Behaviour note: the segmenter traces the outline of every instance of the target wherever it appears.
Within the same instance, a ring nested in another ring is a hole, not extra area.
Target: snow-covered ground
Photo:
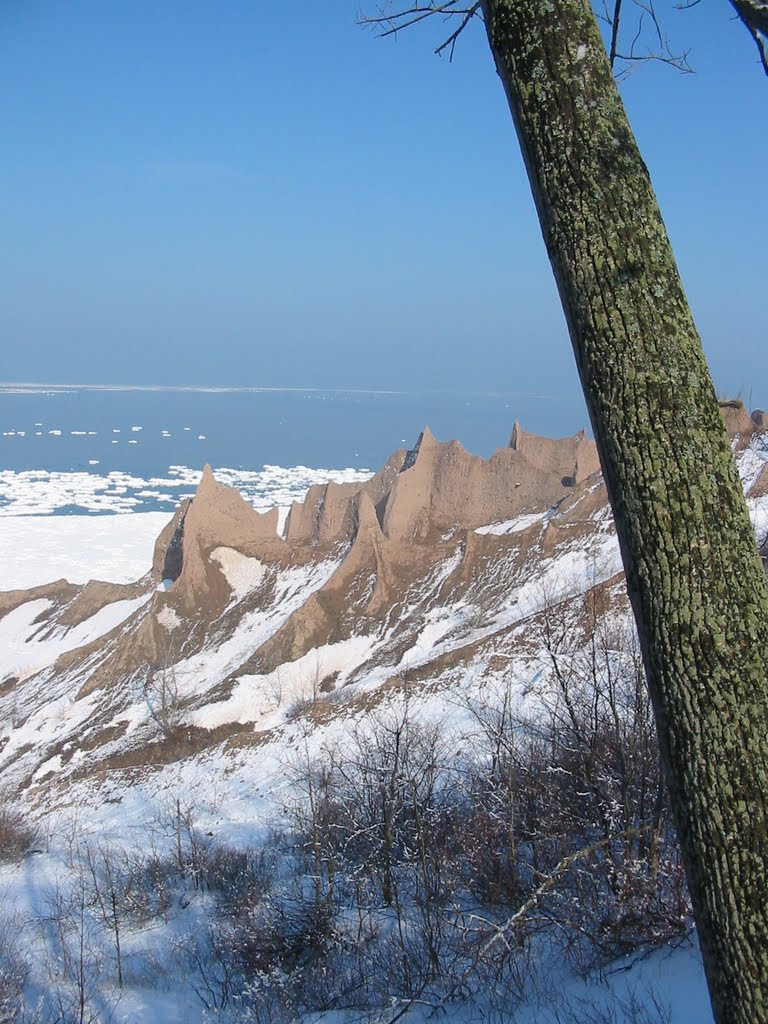
[[[286,721],[286,706],[307,687],[318,670],[343,673],[372,654],[371,640],[361,637],[315,650],[270,676],[244,676],[228,700],[195,711],[189,722],[210,728],[225,722],[250,720],[262,705],[276,709],[262,724],[277,727],[269,740],[258,747],[226,752],[222,748],[166,766],[140,784],[126,789],[120,776],[102,785],[97,803],[89,801],[87,786],[74,785],[68,800],[41,819],[47,834],[43,852],[29,856],[20,872],[9,865],[0,870],[0,887],[4,891],[5,927],[25,922],[14,942],[20,952],[39,946],[38,963],[26,985],[46,989],[52,953],[67,940],[70,944],[61,956],[72,957],[72,934],[50,908],[65,904],[71,917],[83,876],[82,843],[94,849],[138,849],[150,836],[159,853],[173,848],[174,801],[180,799],[197,832],[240,847],[263,844],[289,799],[297,765],[332,745],[344,746],[351,728],[366,727],[359,709],[351,719],[342,713],[309,733],[302,721]],[[523,1024],[574,1024],[583,1020],[630,1024],[709,1024],[712,1018],[696,944],[685,942],[583,977],[553,965],[537,981],[530,1001],[509,1009],[509,1019]],[[206,1009],[202,999],[181,976],[194,948],[192,936],[205,925],[205,897],[190,891],[172,911],[167,924],[155,923],[159,946],[151,954],[152,933],[127,927],[122,939],[127,983],[122,992],[114,987],[110,927],[92,924],[87,937],[91,991],[87,996],[99,1022],[197,1024],[216,1019],[237,1021],[222,1010]],[[17,586],[46,582],[61,575],[78,582],[94,576],[128,582],[147,571],[156,534],[168,518],[162,513],[91,517],[6,517],[1,523],[8,577]],[[427,613],[425,624],[404,660],[412,667],[447,649],[468,610],[450,606]],[[26,663],[37,649],[22,642],[37,611],[29,605],[1,620],[4,648],[20,675],[38,666]],[[448,720],[459,745],[471,722],[452,697],[427,691],[413,702],[413,713],[422,721]],[[92,707],[89,698],[73,703],[63,696],[30,718],[21,740],[31,741],[77,714],[85,721]],[[263,568],[222,548],[215,556],[233,584],[233,601],[241,600],[262,578]],[[217,677],[236,636],[223,647],[179,666],[179,681]],[[130,611],[122,603],[108,607],[105,623],[88,620],[66,640],[68,645],[111,627]],[[519,600],[500,612],[493,628],[516,620],[529,610],[532,583],[520,590]],[[575,549],[560,567],[576,590],[588,570],[584,552]],[[615,540],[607,533],[601,539],[605,579],[617,569]],[[459,1001],[444,1008],[449,1020],[462,1024],[478,1019]],[[484,531],[495,534],[519,532],[536,522],[532,516]],[[60,654],[61,641],[51,636],[41,643],[46,656]],[[59,770],[60,755],[42,765],[37,779]],[[374,687],[387,673],[375,673],[352,690]],[[58,922],[42,934],[32,924],[48,917]],[[328,1013],[329,1024],[348,1024],[348,1014]],[[436,585],[456,567],[450,562],[437,574]],[[371,1018],[388,1022],[397,1008],[388,1013],[379,1012]],[[417,1005],[410,1014],[423,1021],[428,1013]],[[334,567],[316,566],[322,580]],[[146,712],[142,699],[134,710]]]
[[[151,566],[154,541],[182,498],[192,496],[202,473],[184,466],[173,466],[166,477],[143,477],[115,471],[105,475],[87,471],[53,472],[40,470],[16,472],[0,470],[0,591],[28,588],[63,578],[72,583],[86,583],[90,578],[123,584],[141,578]],[[337,470],[296,467],[267,466],[258,471],[216,468],[216,478],[220,483],[237,488],[258,512],[279,507],[278,531],[282,529],[291,502],[301,500],[311,485],[329,482],[344,483],[366,480],[372,474],[367,470],[345,469]],[[53,515],[75,509],[97,514]],[[148,505],[168,509],[164,511],[142,511]]]
[[[199,834],[238,846],[263,844],[288,803],[297,765],[349,741],[350,729],[365,728],[366,713],[359,704],[347,713],[340,698],[337,713],[310,728],[289,711],[323,675],[343,682],[376,653],[382,637],[358,636],[319,646],[275,671],[242,675],[228,697],[197,705],[183,724],[208,729],[255,722],[264,736],[258,744],[216,748],[135,775],[129,787],[122,773],[105,770],[95,799],[88,778],[60,791],[46,813],[37,812],[43,833],[40,849],[21,864],[0,867],[0,891],[5,899],[0,938],[16,930],[13,942],[54,961],[63,931],[35,931],[33,921],[58,920],[51,909],[66,904],[71,919],[84,867],[73,852],[77,840],[129,850],[149,844],[160,857],[174,849],[174,815],[187,814]],[[615,962],[583,978],[555,964],[539,982],[546,996],[494,1014],[522,1024],[710,1024],[712,1018],[696,941],[684,941],[642,957]],[[115,582],[133,582],[150,569],[154,542],[172,511],[71,517],[0,515],[0,590],[24,588],[62,578],[78,583],[94,578]],[[205,999],[174,975],[184,957],[192,956],[191,937],[205,928],[205,894],[185,893],[165,922],[128,930],[124,937],[128,982],[121,993],[114,985],[108,925],[88,938],[93,944],[95,1020],[123,1024],[146,1021],[191,1024],[238,1017],[205,1008]],[[539,575],[522,578],[509,598],[481,623],[466,600],[424,609],[420,627],[395,665],[375,665],[339,695],[347,700],[375,691],[394,671],[410,672],[471,643],[481,643],[533,614],[541,587],[558,587],[561,598],[584,590],[596,573],[605,581],[619,570],[618,549],[608,521],[597,518],[590,545],[573,545],[540,565]],[[327,560],[283,578],[284,606],[246,612],[241,632],[179,663],[175,683],[184,693],[222,680],[230,668],[331,576],[338,563]],[[35,620],[42,608],[28,604],[1,619],[2,673],[23,677],[78,643],[83,643],[120,623],[146,599],[115,603],[63,636],[38,632]],[[461,692],[472,688],[476,666],[458,664],[455,689],[426,687],[413,698],[412,712],[421,722],[444,721],[457,749],[472,725]],[[28,745],[66,724],[86,724],[94,704],[54,693],[16,731],[13,743]],[[212,554],[232,588],[232,605],[244,600],[264,581],[263,564],[222,547]],[[547,521],[547,512],[478,527],[479,536],[515,537]],[[132,730],[147,719],[146,695],[134,694],[134,701],[108,725]],[[298,475],[285,480],[275,471],[270,492],[283,506],[301,494]],[[455,552],[423,587],[433,595],[458,567]],[[743,458],[744,479],[755,479],[766,458],[762,449]],[[35,785],[60,770],[67,743],[37,773]],[[443,1008],[453,1024],[476,1021],[459,1001]],[[768,501],[761,499],[749,503],[758,530],[768,524]],[[537,679],[520,661],[520,693],[530,691]],[[18,510],[36,504],[16,479]],[[36,505],[61,508],[70,493],[65,490]],[[492,657],[502,661],[511,655],[491,647],[482,654],[482,671]],[[37,967],[27,984],[45,986],[45,971]],[[74,485],[80,501],[90,484],[85,473]],[[349,1024],[347,1015],[325,1014],[329,1024]],[[417,593],[413,606],[400,609],[404,620],[424,597]],[[120,507],[119,481],[107,501]],[[400,1006],[371,1018],[389,1022]],[[267,493],[261,474],[251,496]],[[416,1005],[410,1013],[425,1020],[428,1011]],[[303,486],[316,482],[309,470]]]
[[[63,578],[72,583],[81,584],[93,579],[117,583],[127,583],[140,579],[151,567],[155,540],[172,513],[151,512],[122,515],[111,514],[96,516],[0,516],[0,590],[26,589]]]

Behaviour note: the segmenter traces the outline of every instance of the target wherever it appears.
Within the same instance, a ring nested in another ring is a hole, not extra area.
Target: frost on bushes
[[[544,603],[537,619],[536,716],[526,718],[504,683],[466,691],[461,742],[438,723],[417,719],[407,699],[373,712],[330,745],[310,755],[309,743],[287,768],[292,786],[281,826],[259,850],[236,848],[198,830],[192,809],[175,800],[141,852],[81,843],[73,847],[71,887],[53,894],[45,927],[66,955],[48,959],[49,984],[74,1006],[94,1000],[96,989],[116,992],[137,979],[143,985],[184,984],[207,1018],[259,1024],[283,1024],[306,1012],[345,1008],[368,1009],[417,1000],[434,1006],[467,997],[489,1010],[513,1007],[525,992],[535,963],[551,957],[586,972],[629,950],[661,944],[685,931],[689,907],[659,767],[652,720],[634,635],[597,613],[588,601],[570,619],[556,603]],[[144,935],[168,933],[163,963],[143,950]],[[0,999],[20,999],[10,980]]]
[[[585,972],[630,950],[660,944],[684,932],[688,918],[687,894],[665,798],[639,656],[631,634],[590,624],[587,645],[572,622],[558,625],[554,612],[541,617],[544,655],[536,720],[520,718],[506,689],[466,701],[475,730],[461,752],[438,725],[416,721],[407,703],[374,714],[335,745],[294,762],[287,829],[274,839],[278,865],[269,903],[258,903],[240,915],[238,969],[244,974],[243,998],[259,1020],[284,1002],[286,1014],[344,1006],[372,1007],[416,997],[436,1001],[502,991],[506,1004],[524,989],[533,949],[539,958],[545,950]],[[268,1011],[263,993],[285,994]],[[488,941],[503,932],[504,942]]]
[[[337,941],[331,961],[347,986],[367,1006],[428,991],[438,1000],[486,988],[477,979],[491,976],[509,992],[520,989],[531,944],[540,951],[543,943],[584,972],[638,947],[657,945],[685,932],[689,911],[682,868],[666,803],[651,714],[634,634],[602,617],[587,601],[578,621],[567,621],[557,604],[544,604],[537,624],[542,653],[537,679],[539,711],[533,720],[520,717],[505,687],[466,700],[475,731],[461,753],[437,725],[414,721],[407,704],[374,715],[335,747],[294,766],[294,801],[289,809],[291,826],[286,838],[305,878],[304,896],[342,936],[358,926],[348,947]],[[364,946],[367,969],[354,960],[355,945]],[[504,942],[487,943],[509,920]]]
[[[3,948],[0,954],[0,1024],[10,1024],[19,1020],[23,1010],[23,988],[26,978],[26,972],[24,968],[14,956],[10,955],[4,941]]]

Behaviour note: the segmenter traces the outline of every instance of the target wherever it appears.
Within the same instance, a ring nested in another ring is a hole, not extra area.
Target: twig
[[[442,1007],[457,991],[463,987],[482,959],[495,944],[502,943],[511,952],[511,948],[507,940],[508,935],[538,904],[542,896],[554,886],[559,877],[579,861],[584,859],[603,847],[652,829],[652,824],[620,832],[580,850],[562,859],[534,892],[505,923],[496,927],[494,933],[478,950],[469,965],[447,993],[436,1002],[435,1009]],[[429,978],[391,1020],[387,1024],[396,1024],[420,998],[429,984]]]
[[[481,5],[480,0],[476,0],[478,1],[466,12],[460,25],[441,45],[436,48],[435,53],[439,55],[450,45],[449,62],[452,61],[456,43],[460,35],[478,11]]]
[[[379,37],[395,36],[400,30],[408,28],[435,15],[441,15],[445,18],[462,16],[461,24],[445,41],[436,48],[435,53],[439,55],[448,48],[449,52],[449,61],[453,59],[456,42],[473,17],[480,16],[481,0],[477,0],[469,5],[458,6],[461,0],[445,0],[438,2],[433,1],[425,4],[415,3],[408,7],[395,11],[384,11],[380,6],[378,15],[358,14],[358,23],[365,26],[370,25],[380,27]]]

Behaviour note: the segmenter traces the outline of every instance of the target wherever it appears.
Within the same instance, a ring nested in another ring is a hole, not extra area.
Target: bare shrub
[[[0,1024],[11,1024],[22,1019],[24,1007],[24,986],[27,979],[28,971],[19,953],[17,942],[20,927],[20,923],[15,916],[5,915],[0,920]]]
[[[235,952],[229,935],[219,926],[213,924],[208,927],[190,934],[177,943],[176,953],[187,974],[188,981],[205,1009],[209,1011],[224,1011],[230,1006],[237,988],[237,980]]]
[[[104,955],[99,928],[90,910],[88,884],[84,867],[81,863],[72,885],[65,888],[58,882],[48,895],[43,934],[47,948],[47,960],[54,984],[55,1018],[67,1024],[83,1024],[99,1019],[102,1005],[101,985],[104,966]]]
[[[441,975],[455,875],[453,860],[461,848],[449,757],[440,727],[415,721],[407,701],[374,715],[347,737],[343,754],[326,748],[316,760],[308,757],[293,766],[294,800],[287,809],[292,826],[292,839],[299,864],[303,864],[308,891],[318,913],[337,914],[339,906],[349,908],[355,928],[335,926],[333,959],[346,978],[347,992],[363,992],[380,1000],[384,991],[407,999],[429,980]]]
[[[19,860],[34,848],[40,839],[37,828],[31,824],[28,818],[22,811],[10,807],[6,804],[0,804],[0,862],[10,862]]]
[[[249,976],[234,1001],[238,1008],[238,1020],[244,1024],[285,1024],[296,1019],[298,1012],[294,998],[295,987],[291,979],[277,967],[269,971],[256,972]]]
[[[167,648],[163,654],[162,662],[159,666],[147,665],[143,686],[144,699],[151,717],[159,727],[164,736],[173,737],[181,722],[182,718],[178,679],[172,653]]]
[[[459,757],[438,726],[415,721],[407,702],[371,717],[336,746],[293,764],[294,800],[289,807],[290,841],[304,876],[307,902],[331,916],[338,936],[342,912],[358,921],[369,971],[358,965],[340,938],[328,960],[347,973],[349,990],[404,999],[478,990],[480,974],[506,993],[522,992],[531,967],[527,954],[533,936],[552,944],[583,973],[628,951],[660,944],[685,931],[689,912],[684,876],[665,796],[652,717],[635,634],[609,613],[608,599],[595,587],[583,598],[549,599],[542,605],[533,639],[541,653],[538,677],[538,714],[523,718],[507,685],[479,701],[476,689],[467,704],[476,724],[474,739]],[[514,921],[504,943],[491,942],[504,921]],[[377,980],[370,982],[370,964],[376,964]]]
[[[132,926],[144,927],[158,920],[169,921],[171,911],[179,893],[179,887],[182,876],[174,856],[163,856],[155,852],[146,855],[142,852],[134,851],[125,854],[124,868],[129,875],[122,905],[122,910]],[[99,879],[98,886],[103,883]]]
[[[654,989],[631,989],[624,995],[605,994],[598,1005],[592,1000],[582,998],[560,999],[553,1010],[555,1024],[671,1024],[672,1018],[669,1007]]]

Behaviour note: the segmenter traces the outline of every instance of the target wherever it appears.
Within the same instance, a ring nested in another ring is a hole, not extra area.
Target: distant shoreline
[[[42,391],[62,393],[81,391],[89,391],[201,393],[276,393],[351,394],[397,396],[416,395],[464,395],[476,397],[515,397],[546,401],[559,400],[557,395],[523,391],[493,391],[454,389],[425,389],[399,390],[376,388],[302,386],[254,386],[135,384],[96,384],[52,382],[0,381],[0,393],[38,393]]]

